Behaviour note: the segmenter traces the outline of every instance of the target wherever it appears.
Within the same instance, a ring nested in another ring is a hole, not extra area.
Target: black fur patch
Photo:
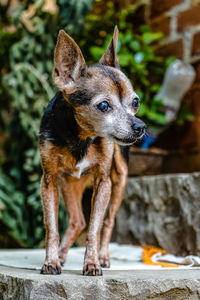
[[[129,159],[129,146],[120,146],[120,149],[122,156],[128,165]]]
[[[89,104],[91,100],[94,95],[94,94],[90,92],[87,90],[79,90],[81,91],[77,91],[72,94],[68,95],[69,102],[73,105],[87,105]]]
[[[87,152],[88,147],[92,144],[94,140],[88,137],[86,140],[81,140],[78,136],[79,132],[79,128],[74,116],[74,110],[72,106],[67,103],[63,96],[61,92],[58,92],[51,101],[48,106],[45,112],[41,121],[39,138],[41,144],[48,141],[59,147],[67,147],[77,161],[81,160]]]

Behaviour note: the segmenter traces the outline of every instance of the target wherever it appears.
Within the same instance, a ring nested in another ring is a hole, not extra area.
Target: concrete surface
[[[1,266],[0,269],[0,299],[5,300],[22,300],[26,299],[37,300],[49,300],[54,299],[59,300],[63,299],[74,300],[79,300],[83,299],[92,300],[109,299],[107,300],[139,299],[154,299],[193,300],[200,299],[200,270],[151,270],[119,271],[112,271],[104,270],[104,276],[100,277],[83,277],[80,271],[65,271],[60,275],[40,275],[38,270],[27,270]]]
[[[120,245],[116,243],[110,243],[109,250],[111,266],[109,270],[132,270],[132,271],[140,269],[141,270],[148,270],[163,269],[162,265],[144,264],[142,258],[143,252],[143,248],[139,246],[129,245]],[[40,270],[44,262],[45,258],[45,249],[9,249],[5,250],[0,250],[0,265],[10,267],[20,268],[25,269]],[[152,256],[152,260],[155,262],[165,262],[179,264],[178,268],[185,269],[191,268],[200,269],[200,258],[196,256],[182,257],[177,257],[173,256],[168,253],[168,255],[163,255],[159,252]],[[67,256],[67,260],[65,264],[62,268],[62,270],[81,270],[83,263],[84,259],[85,247],[72,247],[69,251]],[[172,267],[167,267],[170,269]]]
[[[115,243],[111,243],[109,246],[109,250],[111,262],[111,270],[123,270],[148,269],[163,268],[160,266],[145,265],[142,261],[142,257],[143,249],[140,247],[128,245],[119,245]],[[7,250],[0,250],[0,265],[11,267],[23,268],[40,270],[44,262],[45,258],[45,249],[9,249]],[[81,270],[83,263],[84,259],[85,247],[71,247],[67,256],[67,261],[62,269],[65,270]]]

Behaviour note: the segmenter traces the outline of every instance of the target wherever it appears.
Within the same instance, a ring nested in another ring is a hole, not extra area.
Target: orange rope
[[[144,249],[142,256],[142,262],[143,260],[144,264],[153,265],[158,265],[164,267],[178,267],[180,266],[176,264],[172,264],[163,262],[153,262],[152,260],[152,256],[157,253],[162,253],[162,255],[165,255],[166,253],[166,251],[160,248],[158,248],[153,246],[149,246],[137,245]]]

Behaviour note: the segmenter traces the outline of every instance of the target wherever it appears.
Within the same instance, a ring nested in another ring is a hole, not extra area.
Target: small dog
[[[61,274],[61,266],[65,263],[67,252],[78,236],[86,226],[81,203],[83,191],[89,185],[93,184],[93,194],[91,202],[91,214],[89,228],[87,236],[83,271],[83,275],[97,276],[102,274],[101,267],[109,267],[110,265],[108,249],[116,214],[122,201],[127,179],[127,161],[128,147],[145,134],[145,124],[135,116],[139,106],[139,98],[128,79],[120,70],[116,52],[118,37],[118,30],[115,26],[113,37],[107,49],[97,65],[87,67],[80,49],[73,39],[62,30],[59,33],[55,51],[53,77],[55,83],[60,90],[51,101],[46,110],[42,119],[39,138],[40,142],[40,150],[43,172],[41,183],[41,195],[43,203],[44,219],[46,230],[46,257],[45,262],[41,270],[41,274]],[[58,183],[60,184],[62,196],[69,215],[69,224],[59,247],[58,220],[58,206],[59,202]],[[108,212],[103,224],[104,215],[110,200]],[[102,229],[101,244],[100,242],[101,228]]]

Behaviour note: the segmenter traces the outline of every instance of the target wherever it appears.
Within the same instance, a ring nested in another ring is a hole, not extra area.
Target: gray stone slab
[[[117,242],[121,244],[128,244],[126,243],[155,245],[161,247],[169,253],[182,256],[189,255],[200,255],[200,172],[196,172],[189,174],[171,174],[155,176],[147,176],[135,178],[129,178],[124,200],[116,217],[116,224],[115,237]]]
[[[150,270],[118,271],[104,271],[104,276],[100,277],[83,277],[80,271],[65,271],[60,275],[40,275],[37,270],[20,269],[2,266],[0,269],[0,299],[5,300],[22,300],[27,299],[36,300],[67,299],[72,300],[81,299],[94,300],[106,299],[110,300],[135,299],[154,299],[193,300],[200,299],[200,270]]]

